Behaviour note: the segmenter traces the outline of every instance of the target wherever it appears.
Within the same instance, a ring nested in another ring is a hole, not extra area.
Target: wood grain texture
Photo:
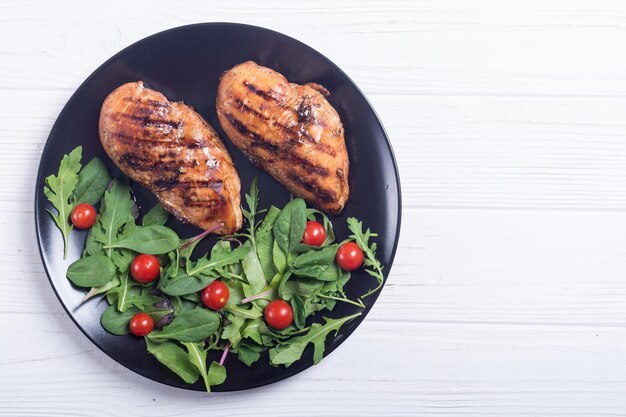
[[[4,267],[0,285],[0,416],[248,416],[253,414],[319,416],[626,416],[626,221],[626,123],[623,116],[626,103],[626,3],[608,0],[495,1],[490,0],[298,2],[237,1],[212,4],[202,1],[171,2],[153,1],[92,3],[72,1],[13,0],[0,3],[0,213],[0,261]],[[269,27],[304,41],[333,60],[353,78],[369,98],[386,127],[398,159],[403,187],[404,221],[399,248],[392,274],[374,309],[352,337],[322,363],[289,380],[246,392],[207,396],[156,384],[126,370],[94,347],[65,314],[47,282],[34,240],[33,201],[35,176],[43,146],[56,117],[79,83],[107,58],[140,38],[170,27],[204,21],[235,21]]]

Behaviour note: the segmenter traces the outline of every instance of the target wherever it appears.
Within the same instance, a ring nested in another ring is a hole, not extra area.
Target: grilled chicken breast
[[[344,138],[344,130],[338,114],[324,97],[330,93],[317,83],[301,85],[290,83],[280,74],[270,69],[249,61],[238,65],[223,74],[218,87],[217,98],[217,111],[220,123],[229,138],[253,163],[270,174],[294,194],[301,197],[326,212],[337,214],[341,212],[348,198],[349,192],[348,180],[349,164]]]
[[[240,207],[240,180],[230,156],[219,136],[211,126],[190,107],[182,103],[169,102],[163,94],[147,88],[140,81],[124,84],[115,90],[105,99],[100,113],[99,128],[101,142],[108,155],[127,176],[151,190],[158,198],[163,206],[180,219],[205,230],[212,229],[218,234],[231,234],[242,227],[242,213]]]

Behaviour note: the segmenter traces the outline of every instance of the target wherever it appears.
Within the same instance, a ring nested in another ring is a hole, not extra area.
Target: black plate
[[[260,176],[261,208],[273,204],[281,206],[289,200],[289,193],[269,176],[255,168],[226,138],[218,122],[215,110],[216,90],[221,73],[239,63],[250,59],[280,72],[290,81],[298,83],[316,82],[326,87],[331,93],[329,100],[338,112],[343,122],[350,161],[350,199],[342,215],[333,219],[339,241],[349,234],[344,222],[348,216],[355,216],[378,233],[378,255],[389,274],[400,232],[401,202],[399,176],[391,147],[380,121],[362,93],[343,71],[319,53],[302,43],[279,33],[258,27],[227,23],[208,23],[180,27],[155,34],[128,47],[104,63],[77,90],[61,112],[51,132],[42,155],[36,184],[35,213],[40,253],[51,284],[67,313],[88,338],[108,355],[131,370],[159,382],[188,389],[204,390],[202,383],[187,385],[147,353],[143,339],[130,336],[112,336],[101,327],[99,317],[108,304],[101,298],[82,303],[83,289],[72,286],[65,276],[68,265],[80,256],[86,235],[84,231],[72,230],[70,239],[68,259],[64,261],[62,237],[46,210],[50,206],[43,193],[44,178],[57,171],[61,157],[79,145],[83,145],[83,164],[95,155],[104,160],[113,174],[117,170],[104,151],[98,138],[98,118],[102,102],[113,89],[125,82],[143,80],[147,86],[163,93],[172,101],[183,101],[192,106],[220,132],[234,160],[240,176],[243,190],[247,191],[253,178]],[[292,376],[312,365],[312,346],[309,345],[301,360],[288,368],[269,366],[266,355],[249,369],[232,354],[226,362],[228,376],[225,383],[215,387],[215,391],[241,390],[264,385]],[[327,338],[327,355],[348,337],[365,317],[379,294],[375,294],[366,299],[367,308],[363,315],[342,327],[337,336]],[[359,295],[375,285],[375,279],[361,271],[354,274],[346,289],[349,296]],[[157,200],[141,186],[134,185],[133,190],[140,206],[151,207]],[[200,230],[173,220],[167,223],[183,237],[195,236]],[[329,317],[339,317],[355,312],[356,307],[339,302]],[[200,249],[206,250],[216,239],[206,239]]]

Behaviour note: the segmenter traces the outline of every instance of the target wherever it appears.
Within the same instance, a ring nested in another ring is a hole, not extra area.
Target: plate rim
[[[378,114],[365,94],[349,75],[331,60],[314,48],[295,38],[280,32],[260,26],[234,22],[200,22],[170,28],[151,34],[132,43],[117,52],[101,64],[85,78],[73,92],[57,116],[51,128],[40,156],[34,191],[34,206],[35,230],[40,258],[49,283],[52,288],[57,299],[73,323],[94,346],[100,351],[127,370],[160,384],[188,391],[201,391],[194,388],[195,384],[190,384],[186,387],[180,386],[145,375],[134,369],[128,367],[101,347],[85,330],[71,313],[69,308],[61,297],[53,281],[45,260],[38,211],[41,204],[41,182],[46,180],[43,173],[44,157],[51,145],[50,140],[59,120],[68,110],[69,105],[75,100],[78,91],[101,72],[112,62],[128,50],[154,38],[172,32],[197,27],[216,27],[220,26],[258,30],[264,31],[288,40],[308,49],[324,61],[334,70],[344,76],[364,99],[371,111],[385,138],[385,143],[392,161],[397,189],[398,212],[395,235],[388,265],[384,265],[387,273],[383,272],[383,284],[377,292],[371,295],[372,299],[370,306],[364,310],[357,325],[353,328],[346,330],[344,342],[361,325],[378,299],[387,283],[399,244],[403,211],[400,175],[396,157],[386,130]],[[212,394],[219,392],[234,392],[245,391],[273,384],[303,372],[312,367],[312,363],[295,374],[254,384],[244,388],[223,390],[212,392]],[[343,341],[338,345],[325,350],[323,358],[329,356]]]

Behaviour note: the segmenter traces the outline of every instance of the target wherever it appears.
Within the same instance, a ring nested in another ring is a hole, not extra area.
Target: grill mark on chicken
[[[127,96],[122,100],[143,105],[161,108],[165,108],[169,107],[169,104],[165,102],[157,100]]]
[[[289,148],[297,145],[297,140],[293,140],[284,147],[279,147],[263,137],[247,128],[243,123],[232,115],[232,113],[226,112],[225,114],[228,120],[240,133],[248,135],[254,139],[249,146],[262,148],[272,152],[277,152],[277,159],[286,160],[296,164],[303,168],[309,173],[315,173],[324,176],[328,176],[329,172],[327,168],[316,165],[307,158],[294,154]]]
[[[175,142],[170,139],[160,139],[153,137],[147,138],[131,136],[120,132],[107,132],[106,133],[109,140],[118,141],[126,145],[142,148],[147,148],[152,149],[156,147],[163,147],[168,149],[173,148],[180,148],[176,151],[178,152],[184,148],[193,149],[201,147],[203,145],[197,142],[183,143]]]
[[[332,202],[337,198],[333,192],[323,188],[319,186],[318,182],[316,180],[312,179],[307,180],[300,175],[294,171],[288,171],[288,178],[301,186],[306,190],[314,194],[324,202]]]
[[[242,223],[239,198],[240,186],[239,179],[226,149],[214,129],[190,107],[182,103],[169,102],[162,94],[144,87],[141,82],[124,84],[109,95],[103,104],[100,116],[100,138],[107,153],[124,173],[156,194],[162,205],[178,218],[204,229],[219,227],[214,232],[218,234],[229,234],[238,230]]]
[[[247,81],[244,81],[243,84],[249,91],[269,101],[272,101],[280,107],[285,107],[284,99],[285,98],[278,93],[272,90],[267,91],[260,89]]]
[[[120,162],[125,164],[131,168],[142,171],[168,171],[181,172],[182,168],[190,168],[197,165],[197,161],[186,161],[184,162],[176,160],[170,161],[148,157],[144,157],[128,151],[120,156]]]
[[[155,118],[149,117],[154,113],[150,111],[150,114],[145,116],[122,112],[118,112],[111,115],[113,117],[121,117],[141,122],[144,126],[151,127],[175,129],[181,129],[183,122],[181,121],[176,121],[168,120],[161,118]]]
[[[249,106],[240,99],[236,98],[238,99],[235,99],[235,103],[239,108],[242,112],[248,112],[253,114],[259,118],[265,121],[269,120],[269,118],[259,111]]]

